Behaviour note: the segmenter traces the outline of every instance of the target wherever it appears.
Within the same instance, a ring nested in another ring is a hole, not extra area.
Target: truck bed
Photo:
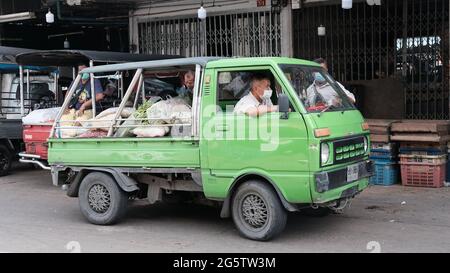
[[[22,124],[22,120],[18,119],[9,120],[7,119],[0,119],[0,139],[22,139],[22,135],[23,129]]]
[[[200,153],[198,140],[172,139],[174,138],[163,137],[165,138],[97,138],[75,139],[49,139],[49,163],[68,166],[90,166],[119,167],[141,168],[142,167],[163,167],[172,168],[176,167],[187,168],[200,168]]]

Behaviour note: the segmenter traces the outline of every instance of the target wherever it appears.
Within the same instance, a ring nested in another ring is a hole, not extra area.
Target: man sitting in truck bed
[[[234,109],[234,113],[241,114],[245,114],[254,117],[263,115],[270,112],[274,112],[278,111],[278,107],[273,105],[271,100],[272,94],[271,84],[270,79],[266,76],[257,74],[252,77],[250,84],[250,93],[240,99],[236,105]]]
[[[81,117],[84,113],[84,111],[92,108],[92,101],[91,94],[92,96],[91,88],[91,84],[90,75],[87,73],[83,73],[81,81],[78,86],[70,105],[69,104],[69,108],[77,110],[77,115]],[[98,79],[94,79],[94,91],[96,96],[95,100],[97,103],[104,99],[105,97],[101,83]],[[79,72],[87,67],[84,65],[79,65]]]
[[[183,98],[186,102],[188,104],[192,107],[193,96],[193,92],[195,81],[195,73],[189,69],[184,76],[184,85],[178,89],[177,88],[177,92],[180,98]]]

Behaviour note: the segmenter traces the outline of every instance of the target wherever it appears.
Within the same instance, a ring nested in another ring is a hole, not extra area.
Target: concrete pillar
[[[293,34],[292,27],[293,29],[292,20],[292,8],[291,4],[288,4],[287,6],[283,8],[280,15],[281,25],[281,53],[283,57],[293,57]]]
[[[129,44],[130,42],[129,49],[130,53],[142,53],[140,48],[139,47],[139,38],[138,25],[138,21],[136,16],[134,16],[134,11],[130,11],[129,14]]]

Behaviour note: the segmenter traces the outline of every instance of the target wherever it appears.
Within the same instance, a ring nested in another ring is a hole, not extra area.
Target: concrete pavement
[[[387,187],[372,187],[356,198],[343,215],[331,215],[324,218],[312,218],[298,214],[290,214],[285,232],[279,237],[269,242],[255,242],[240,237],[235,229],[231,219],[221,219],[217,209],[196,205],[147,205],[145,201],[134,201],[129,209],[126,220],[114,226],[97,226],[87,223],[79,211],[78,200],[67,197],[61,189],[51,185],[50,174],[45,171],[22,167],[9,176],[0,178],[0,252],[196,252],[369,252],[373,251],[388,252],[450,252],[450,188],[431,189],[406,188],[401,186]]]

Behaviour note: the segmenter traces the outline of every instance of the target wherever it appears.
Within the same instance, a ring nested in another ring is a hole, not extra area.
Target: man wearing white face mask
[[[324,75],[320,72],[313,72],[314,82],[308,88],[306,92],[307,104],[310,107],[314,106],[320,103],[323,103],[327,105],[339,106],[342,104],[342,100],[340,96],[334,88],[329,84]],[[341,88],[353,104],[355,102],[354,95],[349,92],[345,88],[341,87]]]
[[[274,112],[278,111],[278,107],[273,105],[271,98],[273,93],[270,86],[270,80],[266,77],[257,75],[252,78],[250,86],[250,93],[239,100],[234,109],[234,113],[241,114],[245,114],[254,117],[263,115],[270,112]]]
[[[352,103],[356,103],[356,100],[354,95],[343,86],[340,82],[336,81],[336,82],[339,86],[345,93],[349,99]],[[328,65],[326,60],[322,58],[317,58],[319,59],[315,59],[314,62],[318,63],[325,71],[329,72]],[[322,78],[325,82],[325,80],[322,75]]]

